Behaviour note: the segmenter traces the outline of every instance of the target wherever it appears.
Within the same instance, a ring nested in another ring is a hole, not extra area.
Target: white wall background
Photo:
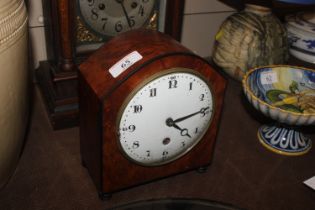
[[[234,9],[216,0],[185,0],[185,4],[183,22],[182,34],[182,38],[181,43],[185,46],[193,51],[199,55],[203,57],[207,57],[211,55],[214,42],[214,37],[223,21],[235,11]]]
[[[39,61],[48,59],[47,58],[44,27],[44,22],[42,6],[42,1],[40,0],[29,0],[28,3],[29,25],[29,37],[31,46],[31,50],[32,54],[31,56],[33,60],[33,67],[36,68],[39,66]]]
[[[229,7],[217,0],[185,0],[185,4],[183,21],[182,36],[182,44],[196,53],[203,57],[207,57],[211,55],[215,36],[222,22],[228,16],[235,12],[233,8]],[[34,68],[38,67],[40,61],[47,59],[46,47],[45,42],[44,23],[42,7],[42,1],[38,0],[29,0],[29,28],[32,51],[33,64]]]

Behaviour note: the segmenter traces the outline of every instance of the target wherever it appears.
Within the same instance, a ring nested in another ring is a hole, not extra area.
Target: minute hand
[[[129,27],[132,28],[132,24],[127,12],[127,11],[124,5],[124,0],[116,0],[121,6],[123,10],[125,16],[127,20]]]
[[[200,113],[205,114],[205,111],[210,108],[208,107],[204,108],[202,108],[198,111],[189,115],[179,118],[175,120],[174,119],[174,123],[177,123],[192,117]]]

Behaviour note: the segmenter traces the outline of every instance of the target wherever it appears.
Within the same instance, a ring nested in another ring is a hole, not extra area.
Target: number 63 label
[[[117,77],[131,66],[135,63],[143,58],[141,54],[139,52],[135,51],[133,51],[114,64],[109,70],[110,74],[115,78]]]

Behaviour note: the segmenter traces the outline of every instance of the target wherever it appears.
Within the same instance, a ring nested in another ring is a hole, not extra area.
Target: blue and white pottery
[[[285,18],[287,22],[286,26],[288,33],[288,37],[290,49],[289,50],[291,54],[301,60],[311,63],[315,63],[315,13],[299,13],[296,15],[290,15]]]
[[[277,122],[272,125],[265,125],[258,129],[258,138],[263,145],[269,149],[277,153],[287,155],[300,155],[304,154],[310,150],[312,144],[310,139],[300,132],[297,126],[315,125],[315,70],[298,67],[282,65],[276,66],[267,66],[256,68],[247,72],[242,81],[244,93],[249,101],[256,109]]]

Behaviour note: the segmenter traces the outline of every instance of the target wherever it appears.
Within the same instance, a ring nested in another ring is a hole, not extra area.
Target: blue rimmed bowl
[[[297,126],[315,125],[315,70],[298,67],[282,65],[276,66],[266,66],[253,69],[246,73],[242,81],[244,93],[249,101],[256,109],[277,122],[271,125],[264,125],[259,128],[258,133],[258,137],[261,143],[267,148],[277,153],[287,155],[299,155],[304,154],[310,150],[312,144],[311,139],[304,135]]]

